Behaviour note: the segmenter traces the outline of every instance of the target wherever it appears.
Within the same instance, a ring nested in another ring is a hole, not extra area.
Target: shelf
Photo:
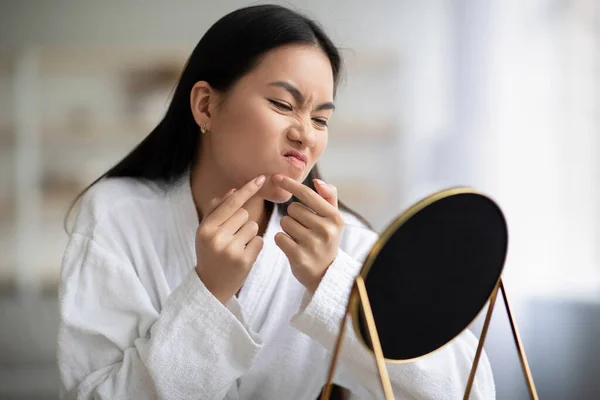
[[[3,221],[0,225],[0,254],[2,255],[0,258],[0,282],[9,280],[14,277],[14,267],[16,260],[14,248],[15,250],[14,226]]]
[[[1,50],[0,53],[0,76],[10,76],[14,71],[14,51]]]
[[[14,146],[15,142],[14,127],[12,121],[5,119],[0,119],[0,147],[7,147]]]
[[[83,182],[69,186],[65,185],[57,185],[43,190],[41,195],[43,207],[41,214],[41,226],[50,226],[54,225],[59,226],[62,228],[64,220],[71,204],[76,198],[92,181],[91,179],[89,182]]]
[[[61,75],[103,73],[113,70],[121,71],[126,70],[147,69],[151,66],[166,66],[181,70],[193,49],[172,47],[166,48],[154,47],[105,47],[101,46],[67,47],[43,47],[39,52],[40,62],[40,69],[43,74],[57,74]]]
[[[80,119],[43,120],[40,125],[41,134],[44,141],[53,140],[89,139],[98,140],[118,140],[123,137],[132,138],[138,138],[146,136],[154,126],[156,122],[134,117],[103,117],[83,117]]]
[[[5,207],[7,206],[5,203],[6,199],[11,196],[15,189],[15,179],[17,179],[14,161],[14,149],[9,147],[0,147],[0,220],[3,219],[7,212]]]
[[[47,172],[52,173],[63,173],[68,175],[81,174],[85,181],[100,171],[103,172],[137,146],[148,134],[152,128],[149,124],[145,124],[134,120],[98,123],[88,127],[79,129],[62,124],[45,124],[42,130],[42,137],[40,151],[41,162]]]
[[[0,197],[0,224],[3,225],[7,224],[12,225],[12,221],[14,220],[16,211],[16,205],[13,197],[7,194],[2,194]]]

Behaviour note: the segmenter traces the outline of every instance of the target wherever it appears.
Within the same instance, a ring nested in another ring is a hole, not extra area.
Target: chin
[[[284,203],[290,200],[292,196],[292,194],[282,189],[277,187],[273,187],[273,186],[269,184],[268,187],[263,188],[263,193],[261,193],[262,197],[266,200],[277,204]]]

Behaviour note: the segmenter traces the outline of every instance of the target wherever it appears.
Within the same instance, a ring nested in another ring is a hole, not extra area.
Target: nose
[[[287,138],[291,141],[298,143],[302,147],[306,147],[311,148],[315,146],[316,140],[316,136],[313,128],[310,122],[302,121],[297,121],[297,123],[290,127],[287,132]]]

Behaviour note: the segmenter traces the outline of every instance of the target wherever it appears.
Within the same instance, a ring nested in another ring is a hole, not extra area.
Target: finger
[[[210,200],[205,215],[208,215],[236,190],[237,189],[233,188],[228,191],[221,197],[216,197]]]
[[[234,236],[238,230],[242,228],[249,220],[249,215],[247,211],[243,208],[239,208],[226,222],[221,225],[218,229],[224,236],[230,238]]]
[[[257,178],[250,181],[241,188],[233,193],[208,215],[208,222],[219,226],[225,222],[239,209],[253,196],[258,192],[263,185],[266,178],[262,175]]]
[[[259,236],[254,236],[246,246],[245,252],[252,261],[255,261],[263,247],[264,243],[263,238]]]
[[[244,248],[257,234],[259,229],[258,224],[254,221],[247,221],[235,234],[232,240],[231,245],[233,246],[240,247]]]
[[[284,232],[293,240],[298,243],[306,243],[310,239],[311,235],[309,230],[304,226],[296,220],[288,215],[280,219],[280,224]]]
[[[275,235],[274,240],[276,244],[285,254],[289,258],[294,259],[297,253],[299,248],[299,244],[297,243],[286,234],[281,232],[279,232]]]
[[[332,205],[336,208],[338,208],[338,200],[337,189],[334,185],[328,184],[319,179],[314,179],[313,182],[318,194],[325,199],[328,203]]]
[[[287,214],[299,223],[310,230],[317,228],[322,224],[324,217],[319,216],[302,204],[298,202],[293,202],[288,206],[287,210]]]
[[[299,199],[308,207],[315,211],[318,215],[325,216],[329,216],[338,211],[316,192],[307,186],[281,174],[277,174],[272,177],[273,182]]]

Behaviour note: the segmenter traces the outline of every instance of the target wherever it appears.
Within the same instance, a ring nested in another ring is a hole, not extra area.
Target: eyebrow
[[[269,86],[273,86],[280,87],[288,91],[294,98],[298,103],[302,104],[305,102],[305,98],[302,94],[296,87],[289,83],[284,81],[277,81],[269,83]],[[335,106],[333,102],[327,102],[319,105],[314,111],[329,110],[335,110]]]

